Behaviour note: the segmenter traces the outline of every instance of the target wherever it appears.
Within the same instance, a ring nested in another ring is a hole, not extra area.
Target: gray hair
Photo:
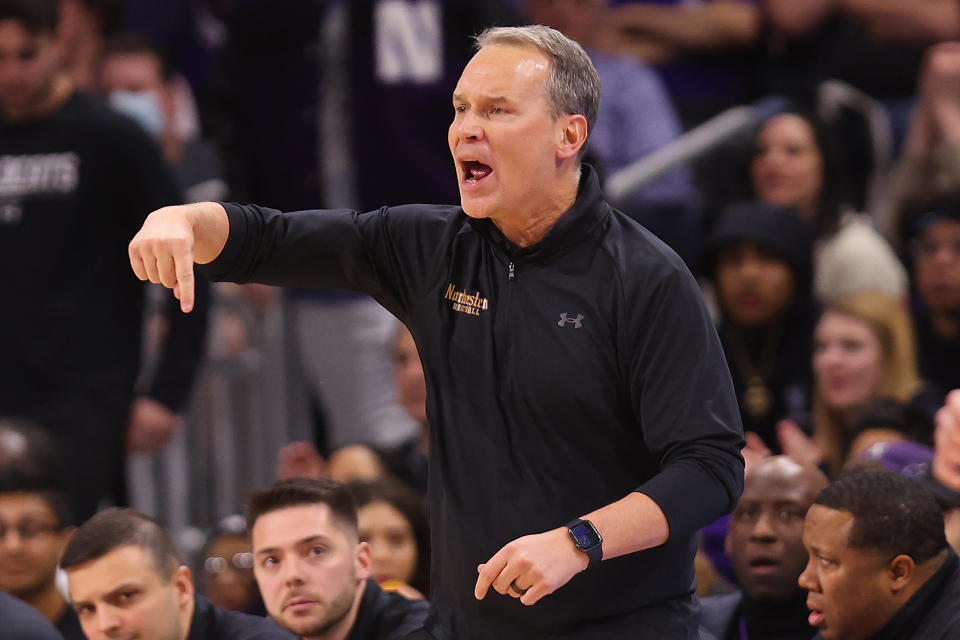
[[[475,44],[477,50],[493,45],[522,46],[534,47],[547,55],[551,59],[550,73],[546,83],[546,98],[551,110],[551,115],[555,119],[562,115],[581,114],[587,119],[588,135],[592,132],[596,122],[600,98],[600,81],[595,67],[582,46],[554,29],[540,24],[518,27],[495,27],[486,29],[476,37]],[[582,157],[586,149],[586,145],[580,149],[578,159]]]

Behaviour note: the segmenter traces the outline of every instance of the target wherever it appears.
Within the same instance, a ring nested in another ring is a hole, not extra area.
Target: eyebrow
[[[481,101],[484,101],[490,103],[507,103],[511,101],[505,96],[494,96],[492,97],[481,97]],[[454,101],[464,101],[465,97],[460,94],[454,93],[453,98]]]
[[[114,588],[99,599],[108,601],[123,591],[133,588],[137,590],[141,588],[139,584],[134,582],[125,582]],[[73,609],[78,610],[86,606],[92,606],[92,602],[85,600],[72,600]]]
[[[118,586],[113,589],[106,594],[103,599],[108,600],[118,595],[122,592],[131,589],[139,589],[141,588],[139,584],[135,582],[125,582]]]
[[[294,542],[294,546],[300,546],[316,542],[329,542],[329,537],[320,534],[306,537]],[[259,557],[259,556],[271,554],[276,552],[280,549],[277,547],[268,547],[255,552],[255,556]]]

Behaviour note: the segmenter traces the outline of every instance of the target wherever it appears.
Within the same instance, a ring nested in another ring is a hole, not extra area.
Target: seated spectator
[[[99,68],[99,90],[108,96],[116,109],[132,117],[156,140],[167,163],[174,172],[187,202],[227,199],[228,192],[219,155],[213,144],[199,137],[199,124],[192,94],[185,80],[173,69],[164,53],[149,41],[131,34],[120,34],[108,40],[104,47]]]
[[[865,290],[882,291],[894,296],[904,296],[908,288],[905,269],[885,240],[873,227],[869,217],[853,211],[844,192],[842,171],[835,151],[823,126],[811,117],[797,113],[784,113],[771,118],[761,125],[753,139],[752,154],[747,170],[750,195],[769,204],[794,207],[815,229],[813,292],[821,300]]]
[[[755,0],[704,0],[692,5],[684,0],[618,0],[608,16],[608,32],[603,35],[607,48],[632,55],[656,67],[664,80],[686,126],[692,126],[728,107],[753,100],[756,93],[753,81],[753,67],[762,29],[762,14]]]
[[[730,521],[725,547],[741,590],[732,594],[703,599],[702,626],[720,640],[808,640],[816,634],[807,621],[806,594],[797,586],[797,580],[808,558],[802,543],[803,519],[818,492],[827,485],[827,478],[814,466],[801,466],[783,455],[765,459],[745,476],[744,491]]]
[[[811,400],[810,356],[816,312],[810,294],[811,230],[792,210],[756,203],[739,203],[727,208],[707,240],[706,266],[714,284],[720,308],[719,332],[739,400],[744,430],[759,435],[767,449],[779,451],[775,428],[777,421],[789,416],[795,418],[809,411]]]
[[[215,608],[206,598],[195,593],[191,572],[183,563],[169,532],[155,521],[132,510],[112,508],[99,513],[78,528],[67,545],[60,564],[68,572],[70,597],[88,640],[124,637],[148,637],[160,640],[231,640],[238,637],[265,640],[287,639],[292,637],[268,619]]]
[[[921,375],[943,392],[960,386],[960,367],[956,366],[960,358],[960,197],[954,196],[905,214],[901,223],[906,246],[911,257],[914,291],[913,319],[917,338],[918,356]]]
[[[39,612],[22,601],[0,591],[0,640],[64,640],[57,630]]]
[[[668,94],[656,71],[634,57],[626,55],[612,56],[601,51],[604,43],[603,18],[610,0],[528,0],[527,9],[531,21],[553,27],[583,45],[597,69],[602,93],[597,122],[589,137],[589,150],[607,175],[613,174],[670,142],[683,132]],[[617,207],[645,226],[675,250],[693,270],[699,253],[702,225],[699,198],[688,167],[679,167],[656,179],[624,202],[615,203]]]
[[[388,477],[372,482],[358,482],[347,485],[356,501],[360,541],[368,543],[370,548],[372,576],[383,589],[415,597],[429,593],[430,551],[430,541],[427,515],[422,496],[399,480]]]
[[[808,590],[809,621],[825,640],[841,640],[871,638],[894,638],[898,640],[952,638],[960,626],[960,562],[945,540],[943,516],[935,499],[921,484],[900,474],[880,471],[851,474],[835,482],[820,492],[808,512],[804,523],[803,542],[809,553],[809,561],[799,580],[800,587]]]
[[[265,616],[266,612],[253,575],[252,549],[244,517],[238,514],[223,517],[210,534],[203,550],[204,565],[203,592],[213,605],[218,608],[261,616]]]
[[[352,637],[368,640],[399,640],[422,627],[428,608],[425,602],[383,592],[372,577],[369,544],[359,541],[355,504],[347,488],[333,481],[298,478],[279,481],[271,487],[252,493],[247,504],[248,528],[251,532],[255,561],[255,576],[270,616],[280,625],[303,638],[330,640]]]
[[[10,439],[15,433],[29,443],[31,452],[19,459],[2,461],[4,456],[0,454],[0,589],[24,601],[38,611],[57,628],[66,640],[86,640],[76,615],[56,586],[58,560],[73,530],[67,499],[51,468],[45,468],[43,456],[35,452],[52,449],[52,442],[41,431],[5,430],[0,433],[0,439]]]
[[[914,341],[908,315],[900,301],[880,293],[865,292],[857,295],[835,300],[826,307],[815,330],[813,360],[815,387],[814,391],[813,440],[805,437],[796,424],[788,421],[778,426],[778,434],[785,453],[796,459],[817,464],[825,461],[832,473],[837,474],[848,457],[852,440],[857,434],[858,421],[872,401],[885,396],[902,403],[911,404],[931,418],[940,402],[934,393],[924,386],[917,373]]]

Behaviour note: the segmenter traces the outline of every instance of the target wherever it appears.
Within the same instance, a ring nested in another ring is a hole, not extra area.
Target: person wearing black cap
[[[706,242],[706,268],[715,285],[720,309],[719,331],[739,401],[744,430],[756,433],[772,451],[781,451],[776,435],[776,422],[788,416],[799,418],[810,406],[812,336],[817,314],[811,294],[812,231],[793,209],[746,201],[732,204],[725,209]]]

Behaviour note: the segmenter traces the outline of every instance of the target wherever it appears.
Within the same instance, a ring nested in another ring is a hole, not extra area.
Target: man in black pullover
[[[138,398],[134,387],[140,366],[144,286],[124,273],[127,241],[151,209],[183,201],[154,144],[134,122],[113,112],[96,97],[76,91],[62,67],[56,32],[59,3],[55,0],[0,0],[0,300],[0,416],[25,418],[47,429],[70,455],[64,458],[72,509],[78,521],[90,516],[104,498],[121,503],[125,453],[157,449],[169,438],[199,362],[205,332],[206,304],[198,305],[199,315],[189,320],[172,310],[165,347],[151,388]]]
[[[436,638],[637,638],[697,638],[693,561],[696,530],[734,507],[742,489],[742,430],[732,386],[718,339],[695,282],[678,257],[644,229],[602,201],[596,173],[579,159],[597,111],[600,81],[581,47],[549,28],[535,27],[492,29],[478,37],[479,51],[466,67],[455,90],[448,140],[459,178],[461,206],[400,206],[367,213],[332,211],[286,214],[258,207],[205,203],[153,212],[129,248],[136,275],[173,288],[185,311],[191,310],[194,261],[215,278],[304,286],[333,286],[367,291],[409,326],[418,345],[428,386],[428,419],[431,426],[429,490],[433,547],[431,613],[425,626]]]

